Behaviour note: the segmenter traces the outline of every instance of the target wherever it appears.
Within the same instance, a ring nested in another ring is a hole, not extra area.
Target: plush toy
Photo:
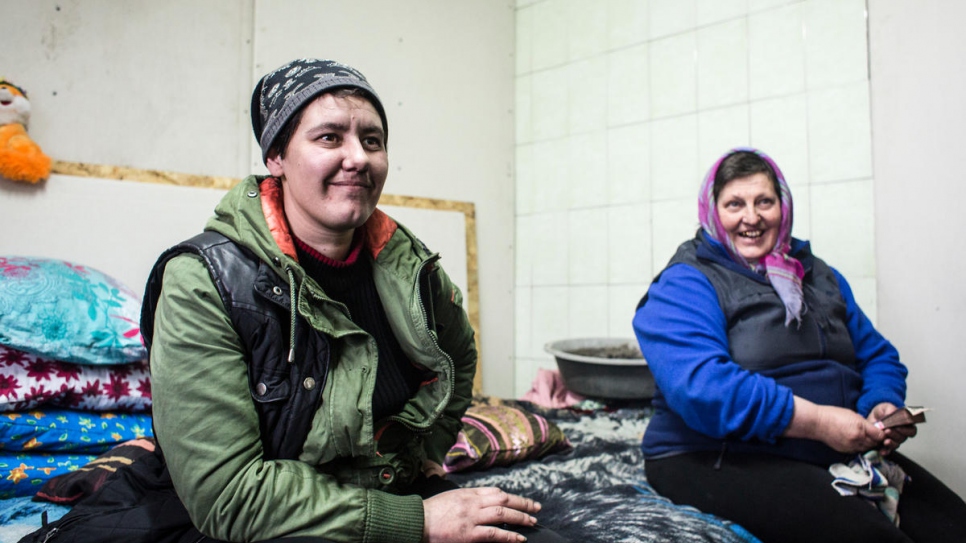
[[[27,134],[27,129],[30,113],[30,104],[24,91],[12,83],[0,78],[0,177],[19,182],[37,183],[49,177],[51,160]]]

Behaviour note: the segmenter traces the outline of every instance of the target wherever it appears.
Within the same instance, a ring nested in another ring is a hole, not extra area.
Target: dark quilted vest
[[[726,255],[714,250],[699,231],[698,237],[681,245],[669,264],[686,264],[700,271],[714,287],[725,318],[730,354],[733,361],[747,370],[762,374],[791,389],[794,394],[816,403],[854,409],[862,388],[861,376],[856,370],[855,352],[847,325],[847,309],[834,274],[826,264],[805,250],[793,255],[801,261],[806,273],[803,283],[804,306],[801,325],[794,322],[785,327],[785,309],[777,293],[764,276],[738,266]],[[642,444],[645,455],[661,456],[678,452],[709,450],[775,454],[827,466],[834,462],[845,461],[847,457],[816,441],[781,437],[774,444],[756,440],[742,441],[728,437],[721,439],[710,437],[689,427],[683,418],[666,405],[662,391],[658,389],[653,402],[656,409]],[[648,301],[645,294],[638,307]]]
[[[178,255],[188,253],[199,255],[206,264],[246,353],[251,395],[259,416],[262,440],[267,459],[296,459],[300,453],[312,421],[311,414],[317,410],[324,387],[330,354],[330,346],[326,337],[306,325],[296,325],[294,363],[288,362],[291,312],[290,290],[283,268],[274,269],[222,235],[214,232],[205,232],[167,250],[160,256],[149,277],[142,308],[141,329],[145,343],[149,350],[153,334],[154,316],[161,290],[164,269],[168,261]]]
[[[801,326],[793,322],[785,327],[785,308],[776,292],[765,277],[748,270],[741,270],[712,251],[697,238],[680,247],[668,265],[685,263],[701,271],[714,287],[726,319],[730,353],[733,360],[750,371],[767,372],[797,362],[820,359],[831,359],[851,368],[855,367],[855,352],[847,326],[846,305],[833,272],[823,261],[810,255],[803,259],[807,275],[803,285],[804,305]]]

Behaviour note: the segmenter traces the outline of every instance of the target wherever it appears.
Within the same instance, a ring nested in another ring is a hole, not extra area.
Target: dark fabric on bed
[[[100,455],[94,460],[78,469],[50,479],[36,492],[35,499],[67,505],[72,505],[99,489],[107,479],[120,469],[124,469],[132,464],[139,458],[154,451],[156,446],[153,438],[143,438],[129,441],[121,444]]]
[[[49,524],[21,539],[19,543],[45,543],[52,532],[56,531],[58,543],[114,543],[118,542],[165,543],[193,543],[201,540],[201,535],[193,526],[187,512],[175,492],[163,458],[156,452],[142,455],[127,469],[119,470],[94,493],[82,500],[57,522]]]
[[[540,523],[553,529],[570,541],[583,543],[690,542],[746,543],[759,541],[741,527],[691,508],[677,506],[654,492],[646,481],[640,443],[651,409],[646,405],[627,405],[620,409],[581,414],[570,410],[545,410],[531,404],[519,403],[541,414],[561,428],[575,448],[571,452],[546,456],[542,460],[525,462],[508,467],[496,467],[480,472],[451,473],[450,478],[462,486],[498,486],[507,491],[535,499],[544,507],[537,516]]]

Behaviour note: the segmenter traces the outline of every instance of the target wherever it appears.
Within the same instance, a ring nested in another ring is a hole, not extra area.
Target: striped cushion
[[[444,461],[444,468],[448,472],[453,472],[472,469],[480,470],[495,466],[505,466],[529,459],[536,459],[551,453],[569,451],[572,445],[558,426],[537,414],[515,407],[504,405],[475,405],[470,407],[462,418],[463,428],[457,437],[457,441],[449,451]]]

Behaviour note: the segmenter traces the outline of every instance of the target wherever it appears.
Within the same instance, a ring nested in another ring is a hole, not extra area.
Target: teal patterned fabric
[[[151,415],[143,413],[90,412],[61,409],[49,409],[24,412],[0,413],[0,453],[72,452],[97,455],[119,444],[136,438],[153,436]]]
[[[0,499],[21,496],[32,496],[51,478],[77,470],[118,444],[140,437],[153,436],[150,414],[102,413],[51,409],[43,411],[17,412],[0,414]]]
[[[92,268],[61,260],[29,257],[0,257],[0,344],[56,360],[81,364],[126,364],[146,358],[146,351],[142,344],[139,326],[141,297],[113,278]]]

